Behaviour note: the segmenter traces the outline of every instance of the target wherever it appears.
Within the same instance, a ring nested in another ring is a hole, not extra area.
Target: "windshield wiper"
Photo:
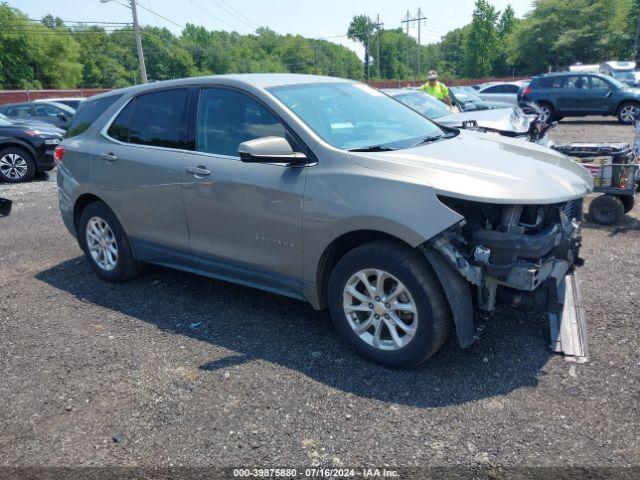
[[[380,145],[373,145],[373,146],[355,148],[351,149],[348,149],[348,151],[353,152],[374,152],[393,151],[394,149],[392,148]]]
[[[439,140],[449,138],[451,138],[456,135],[453,133],[448,133],[444,134],[441,134],[429,136],[423,138],[417,143],[411,146],[413,147],[432,142]]]

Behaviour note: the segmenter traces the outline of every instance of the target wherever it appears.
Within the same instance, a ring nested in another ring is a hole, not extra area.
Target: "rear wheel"
[[[424,257],[414,250],[399,243],[388,241],[379,241],[363,245],[346,254],[338,263],[331,274],[328,287],[328,299],[330,311],[336,328],[355,350],[366,359],[393,368],[411,367],[420,364],[436,352],[446,340],[450,330],[451,316],[448,304],[441,286]]]
[[[624,102],[618,109],[617,117],[620,123],[625,124],[630,124],[634,123],[635,119],[635,115],[638,108],[639,104],[635,102]]]
[[[621,196],[619,197],[624,207],[624,213],[626,213],[630,212],[633,208],[635,203],[635,199],[634,195],[624,195],[626,196]]]
[[[14,183],[31,180],[34,176],[36,172],[36,167],[34,158],[29,152],[21,148],[14,147],[11,147],[0,150],[0,179],[10,183]]]
[[[541,114],[540,122],[544,123],[550,123],[557,120],[558,118],[552,105],[546,102],[542,102],[538,104]]]
[[[619,221],[623,216],[625,212],[623,203],[619,197],[607,194],[595,198],[591,203],[589,209],[589,213],[593,221],[601,225],[611,225]]]
[[[140,271],[140,264],[134,257],[124,230],[111,210],[103,202],[95,202],[88,205],[82,212],[77,230],[80,244],[91,266],[100,277],[111,282],[120,282],[137,275]]]

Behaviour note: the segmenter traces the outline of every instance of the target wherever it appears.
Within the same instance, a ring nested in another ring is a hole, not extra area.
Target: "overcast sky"
[[[344,37],[350,21],[354,15],[364,13],[374,18],[379,14],[385,29],[399,27],[408,10],[415,17],[419,6],[427,20],[423,22],[421,40],[423,44],[435,42],[449,30],[462,26],[470,22],[475,0],[425,1],[421,3],[417,0],[317,0],[313,1],[301,0],[138,0],[138,13],[141,24],[168,28],[178,34],[181,29],[178,25],[193,23],[217,30],[233,30],[243,33],[250,33],[258,26],[267,26],[281,34],[292,33],[314,38],[331,37],[327,39],[348,46],[361,55],[363,50]],[[97,0],[8,0],[8,4],[28,14],[30,18],[41,19],[47,12],[69,21],[107,21],[116,22],[131,21],[130,10],[118,3],[128,4],[129,0],[113,0],[104,4]],[[499,11],[511,2],[518,16],[525,14],[531,7],[531,0],[492,0]],[[143,7],[158,13],[175,24],[153,15]],[[410,34],[416,37],[417,29],[415,22]]]

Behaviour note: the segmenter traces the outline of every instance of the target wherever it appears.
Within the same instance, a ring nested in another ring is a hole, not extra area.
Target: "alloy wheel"
[[[111,271],[116,267],[118,259],[118,246],[113,231],[106,221],[100,217],[94,216],[87,221],[86,230],[86,237],[87,247],[92,258],[97,265],[102,269],[106,271]]]
[[[27,174],[28,168],[27,162],[21,155],[14,153],[8,153],[0,158],[0,172],[7,178],[14,180],[18,180],[22,178]]]
[[[635,119],[635,117],[636,107],[632,105],[625,105],[620,111],[620,117],[624,122],[628,123],[632,123]]]
[[[398,350],[407,346],[415,336],[418,324],[418,314],[416,304],[408,288],[394,276],[384,270],[376,269],[365,269],[357,272],[350,277],[343,290],[343,310],[349,325],[360,339],[372,347],[387,351]]]

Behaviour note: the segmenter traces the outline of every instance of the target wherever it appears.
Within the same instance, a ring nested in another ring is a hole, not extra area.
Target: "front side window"
[[[316,83],[273,87],[268,90],[277,98],[294,114],[321,138],[334,147],[344,149],[357,149],[382,145],[392,148],[407,148],[417,143],[423,138],[444,135],[444,131],[425,117],[399,102],[380,92],[360,83]]]
[[[221,155],[237,157],[240,143],[261,137],[274,136],[287,138],[286,129],[279,119],[264,106],[251,97],[243,93],[233,90],[221,88],[203,88],[200,94],[196,130],[196,147],[198,151]]]
[[[155,146],[170,148],[181,148],[182,119],[188,93],[187,89],[173,89],[138,95],[123,109],[110,126],[107,132],[109,136],[117,140],[135,144]]]
[[[54,117],[58,115],[58,113],[62,113],[62,112],[50,106],[46,105],[34,105],[35,112],[36,116],[45,116]]]
[[[590,88],[597,89],[608,89],[610,88],[608,83],[604,80],[600,78],[596,77],[589,77],[590,83]]]

